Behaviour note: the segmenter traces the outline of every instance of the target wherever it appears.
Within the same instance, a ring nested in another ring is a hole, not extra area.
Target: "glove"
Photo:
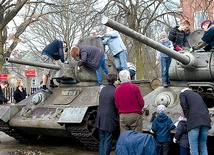
[[[176,127],[177,128],[179,121],[178,121],[175,123],[174,124]]]
[[[104,36],[98,35],[97,34],[96,39],[101,38]]]
[[[175,137],[173,137],[173,142],[176,143],[177,143],[177,139],[176,141]]]
[[[189,52],[192,53],[194,52],[194,48],[190,48]]]
[[[79,71],[81,71],[81,67],[78,66],[77,69]]]
[[[180,46],[176,45],[175,50],[177,51],[181,51],[182,49]]]

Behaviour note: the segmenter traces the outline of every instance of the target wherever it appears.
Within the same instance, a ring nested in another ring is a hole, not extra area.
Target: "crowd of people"
[[[105,50],[89,45],[77,46],[73,46],[70,51],[70,55],[75,59],[78,59],[78,69],[81,70],[82,65],[85,65],[96,71],[97,79],[97,85],[102,85],[102,76],[101,69],[106,73],[108,84],[102,88],[99,97],[99,105],[97,110],[96,123],[95,121],[96,126],[99,130],[99,136],[100,140],[99,147],[99,155],[109,155],[112,148],[112,142],[115,137],[120,139],[119,133],[120,134],[130,130],[135,131],[137,134],[142,132],[143,121],[142,116],[142,110],[144,106],[144,100],[140,88],[131,81],[136,73],[136,67],[131,63],[127,61],[127,50],[118,32],[108,27],[105,34],[101,37],[94,29],[92,33],[97,39],[101,39],[104,46],[108,46],[109,51],[114,58],[116,68],[119,74],[110,72],[105,63]],[[181,155],[199,155],[208,155],[206,143],[209,129],[211,128],[211,122],[208,109],[201,96],[187,87],[181,91],[179,98],[182,111],[178,123],[174,124],[171,119],[166,113],[167,107],[161,104],[157,106],[157,116],[152,120],[151,131],[154,135],[157,145],[157,153],[167,155],[169,151],[170,141],[177,143],[179,142]],[[168,36],[164,31],[159,34],[160,40],[160,44],[177,52],[189,47],[187,39],[187,31],[188,33],[190,24],[187,20],[181,21],[180,26],[177,26],[170,31]],[[60,60],[64,64],[64,51],[66,53],[67,43],[63,41],[55,40],[46,46],[42,52],[42,61],[49,63],[55,63],[54,60]],[[205,32],[200,43],[193,46],[190,51],[192,52],[197,49],[204,47],[205,51],[210,50],[214,47],[214,40],[210,38],[213,31],[214,31],[213,22],[206,20],[201,23],[201,27]],[[162,83],[164,87],[170,86],[170,79],[168,73],[171,59],[168,55],[158,52],[156,59],[156,64],[158,64],[161,58],[162,72]],[[23,87],[24,85],[23,81],[19,79],[16,83],[16,89],[14,92],[14,98],[17,104],[28,96]],[[51,73],[51,69],[44,69],[43,80],[41,84],[41,90],[47,93],[53,93],[46,86]],[[0,94],[0,104],[12,104],[4,95],[3,92],[10,84],[6,81],[1,81]],[[171,138],[171,130],[176,129],[175,135],[173,141]],[[50,80],[50,87],[57,87],[52,78]],[[120,80],[120,86],[118,81],[118,80]]]

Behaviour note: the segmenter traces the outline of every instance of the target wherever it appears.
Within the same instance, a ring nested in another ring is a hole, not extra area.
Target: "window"
[[[208,19],[208,11],[198,11],[194,13],[194,29],[200,29],[200,25],[203,20]]]

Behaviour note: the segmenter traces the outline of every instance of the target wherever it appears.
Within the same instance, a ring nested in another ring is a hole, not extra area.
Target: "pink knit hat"
[[[209,22],[210,24],[211,21],[207,19],[205,21],[204,19],[201,23],[201,30],[204,24]]]

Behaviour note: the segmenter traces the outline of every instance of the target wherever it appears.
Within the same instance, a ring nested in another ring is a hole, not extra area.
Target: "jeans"
[[[200,155],[208,155],[207,147],[206,143],[207,139],[207,137],[209,129],[207,126],[198,126],[198,127],[191,129],[188,133],[189,142],[190,146],[190,154],[193,155],[198,155],[200,151]]]
[[[102,69],[106,74],[107,76],[110,72],[106,66],[105,60],[105,56],[103,56],[103,58],[101,60],[97,70],[96,69],[97,81],[99,84],[102,84],[102,73],[100,68],[102,68]]]
[[[171,62],[171,57],[161,57],[161,61],[162,73],[162,84],[168,84],[169,86],[170,82],[169,74],[168,71],[169,73],[169,69]]]
[[[128,70],[127,63],[127,52],[128,51],[124,50],[114,56],[115,61],[115,65],[118,72],[122,70]]]
[[[113,134],[110,132],[109,132],[99,129],[100,142],[99,145],[99,155],[109,155],[111,151],[112,145],[112,140]]]
[[[184,147],[180,146],[180,155],[189,155],[190,153],[189,149]]]

